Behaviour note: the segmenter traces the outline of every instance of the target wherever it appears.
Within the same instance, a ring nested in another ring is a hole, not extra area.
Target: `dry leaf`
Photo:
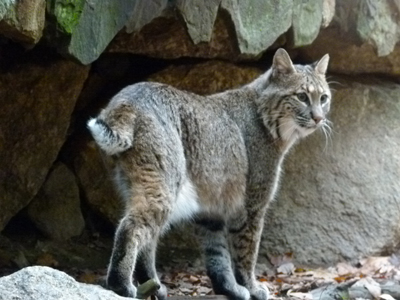
[[[340,277],[346,275],[352,274],[356,274],[360,271],[358,269],[354,267],[349,264],[345,263],[338,263],[336,266],[336,270],[339,276]]]
[[[38,265],[52,267],[57,267],[59,263],[58,262],[51,254],[47,253],[42,253],[37,259],[36,264]]]
[[[306,293],[294,292],[288,291],[287,295],[291,297],[298,298],[304,300],[313,300],[313,297],[311,293]]]

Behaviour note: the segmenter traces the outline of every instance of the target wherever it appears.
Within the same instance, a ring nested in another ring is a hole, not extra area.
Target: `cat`
[[[166,288],[160,282],[155,269],[155,254],[157,241],[162,233],[172,224],[185,220],[195,223],[201,244],[204,251],[206,268],[215,293],[226,295],[229,299],[246,300],[251,298],[259,300],[268,300],[268,289],[257,281],[254,273],[266,209],[276,194],[282,162],[286,153],[297,141],[318,129],[328,126],[326,116],[330,109],[331,93],[325,77],[329,60],[328,53],[312,65],[294,65],[285,49],[277,49],[271,68],[252,82],[239,88],[207,96],[202,96],[179,90],[165,84],[145,82],[135,84],[122,89],[101,112],[98,117],[88,120],[88,127],[94,139],[105,154],[111,156],[115,163],[115,181],[125,203],[125,213],[116,231],[113,250],[107,274],[107,286],[122,296],[135,297],[137,290],[132,282],[134,275],[139,284],[153,277],[161,286],[156,295],[162,300],[167,296]]]

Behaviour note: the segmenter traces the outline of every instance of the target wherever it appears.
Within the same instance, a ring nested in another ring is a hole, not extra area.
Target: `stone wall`
[[[267,215],[260,256],[268,258],[292,251],[297,262],[308,265],[322,265],[395,251],[400,241],[400,155],[400,88],[399,7],[391,0],[376,1],[314,0],[298,3],[293,1],[179,0],[116,0],[92,2],[80,0],[17,1],[7,0],[0,3],[0,95],[3,103],[0,115],[0,229],[7,238],[15,218],[25,220],[47,239],[66,240],[92,232],[103,234],[101,223],[117,224],[122,209],[101,156],[86,130],[85,122],[117,92],[126,85],[145,80],[164,82],[199,94],[208,94],[243,85],[269,68],[272,54],[277,47],[285,47],[296,62],[313,62],[329,52],[331,59],[329,69],[331,85],[335,92],[330,118],[334,124],[331,136],[313,135],[295,148],[287,158],[280,193]],[[169,242],[175,240],[173,247],[185,249],[193,247],[189,233],[168,235]]]

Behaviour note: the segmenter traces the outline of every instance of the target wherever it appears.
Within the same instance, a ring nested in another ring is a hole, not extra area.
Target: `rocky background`
[[[400,1],[384,0],[312,0],[304,1],[282,0],[135,0],[86,1],[82,0],[7,0],[0,3],[0,275],[8,270],[37,264],[57,267],[104,268],[108,261],[114,227],[121,214],[121,207],[103,160],[85,128],[85,123],[116,93],[126,85],[145,80],[158,81],[201,94],[209,94],[245,84],[269,68],[274,51],[279,47],[287,49],[295,62],[306,63],[316,61],[326,53],[330,54],[329,80],[335,93],[330,118],[334,124],[331,136],[315,134],[296,147],[287,158],[280,193],[267,215],[259,261],[269,262],[286,253],[290,253],[296,263],[304,265],[328,265],[374,255],[388,255],[398,250],[400,241],[400,48],[397,43],[400,39]],[[188,230],[177,228],[164,238],[160,251],[161,260],[174,255],[196,257],[196,245]]]

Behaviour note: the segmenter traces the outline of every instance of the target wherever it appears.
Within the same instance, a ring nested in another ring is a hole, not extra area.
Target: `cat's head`
[[[327,54],[318,61],[309,65],[294,65],[286,51],[282,49],[278,49],[275,54],[268,81],[269,82],[258,101],[263,119],[265,124],[275,138],[279,138],[286,142],[290,142],[294,139],[305,137],[314,131],[319,128],[329,127],[326,116],[330,109],[331,99],[331,92],[325,77],[329,60],[329,55]]]

